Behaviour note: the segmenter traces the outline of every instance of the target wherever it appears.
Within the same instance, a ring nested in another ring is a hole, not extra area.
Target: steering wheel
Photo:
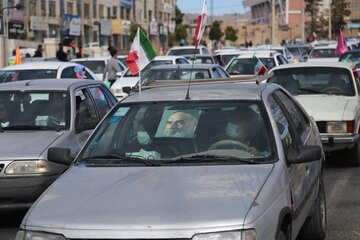
[[[329,86],[331,87],[325,87],[327,88],[323,89],[324,92],[337,93],[341,94],[344,93],[344,90],[339,87],[333,86]]]
[[[210,146],[208,150],[222,149],[223,147],[228,146],[234,146],[239,149],[246,151],[248,151],[249,147],[245,144],[239,141],[231,140],[221,140],[217,142],[216,142]]]

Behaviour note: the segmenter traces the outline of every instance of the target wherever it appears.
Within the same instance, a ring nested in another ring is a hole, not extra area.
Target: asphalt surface
[[[337,240],[341,239],[352,240],[360,240],[360,167],[348,167],[342,163],[344,154],[343,156],[341,153],[337,156],[333,156],[327,159],[327,163],[324,173],[324,178],[327,203],[327,235],[326,240]],[[0,240],[11,240],[15,239],[16,233],[19,225],[26,211],[10,211],[6,212],[0,212]]]

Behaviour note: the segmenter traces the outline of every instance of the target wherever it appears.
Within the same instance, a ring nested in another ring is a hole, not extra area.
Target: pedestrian
[[[58,52],[57,50],[56,54],[56,58],[60,61],[66,62],[67,61],[67,57],[68,57],[66,53],[63,50],[63,44],[61,43],[60,42],[58,46],[59,46]]]
[[[39,44],[37,50],[36,49],[35,53],[33,57],[43,57],[43,49],[41,44]]]
[[[107,60],[107,63],[104,69],[103,74],[103,81],[105,82],[107,78],[108,83],[109,81],[110,87],[116,80],[116,73],[121,71],[121,69],[116,58],[117,56],[117,50],[114,48],[110,50],[111,58]]]
[[[78,52],[76,54],[76,58],[83,58],[83,50],[81,45],[79,45],[78,48]]]
[[[16,49],[13,49],[12,54],[11,58],[10,56],[8,60],[8,65],[10,66],[15,64]]]

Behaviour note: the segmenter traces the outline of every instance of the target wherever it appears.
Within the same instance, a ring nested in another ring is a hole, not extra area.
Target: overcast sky
[[[244,9],[242,4],[242,0],[212,0],[213,2],[213,11],[214,15],[219,15],[227,13],[244,13]],[[177,0],[177,4],[180,9],[183,13],[200,13],[202,8],[203,0]],[[209,16],[211,13],[211,0],[207,0],[207,12]]]

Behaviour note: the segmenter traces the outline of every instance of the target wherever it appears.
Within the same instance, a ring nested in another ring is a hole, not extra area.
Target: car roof
[[[193,69],[207,69],[215,67],[221,67],[217,64],[175,64],[169,65],[171,64],[167,64],[165,65],[160,65],[152,67],[151,70],[168,69],[191,69],[193,66]]]
[[[318,45],[313,48],[314,50],[317,49],[315,50],[320,49],[336,49],[337,45],[338,44],[331,44],[327,45]]]
[[[281,69],[297,68],[310,67],[323,67],[342,68],[346,68],[350,70],[353,68],[353,63],[346,62],[330,61],[317,61],[313,62],[307,62],[293,63],[280,65],[275,67],[270,70],[270,72]]]
[[[22,91],[22,90],[26,91],[27,90],[53,90],[57,91],[66,90],[71,86],[84,86],[91,85],[96,84],[94,85],[103,84],[99,81],[89,80],[67,79],[39,79],[37,80],[28,80],[3,83],[0,84],[0,91],[4,91],[5,90],[9,91],[18,90]]]
[[[211,54],[195,54],[195,57],[198,58],[213,57],[213,55]],[[194,58],[194,54],[187,54],[183,55],[185,58],[190,57],[192,58],[193,56]]]
[[[82,58],[72,59],[71,62],[87,61],[105,61],[111,58],[110,56],[105,56],[101,57],[96,57],[86,58]]]
[[[237,82],[225,83],[220,81],[216,83],[216,81],[211,83],[207,82],[202,83],[198,84],[191,84],[189,91],[190,101],[193,100],[199,101],[204,100],[259,100],[261,99],[261,92],[262,88],[266,87],[266,84],[262,84],[258,85],[254,82]],[[162,101],[185,101],[185,97],[187,92],[188,86],[187,84],[184,84],[180,86],[153,87],[131,95],[122,101],[124,103],[139,102]]]
[[[278,55],[282,55],[281,54],[275,51],[265,50],[258,50],[254,51],[244,52],[235,58],[251,58],[255,55],[257,57],[263,58],[264,57],[268,57],[272,58]]]
[[[185,49],[193,49],[196,47],[193,45],[189,45],[185,46],[175,46],[169,49],[170,50]],[[206,46],[200,45],[199,44],[199,49],[200,47],[204,47]]]
[[[60,68],[61,67],[76,66],[77,64],[78,63],[68,62],[53,62],[49,61],[45,63],[43,62],[31,62],[15,65],[8,66],[0,70],[31,70],[42,69],[46,70],[48,69],[52,70],[56,70]]]
[[[185,58],[182,56],[156,56],[153,60],[153,61],[156,60],[154,61],[167,60],[175,60],[181,58]]]

